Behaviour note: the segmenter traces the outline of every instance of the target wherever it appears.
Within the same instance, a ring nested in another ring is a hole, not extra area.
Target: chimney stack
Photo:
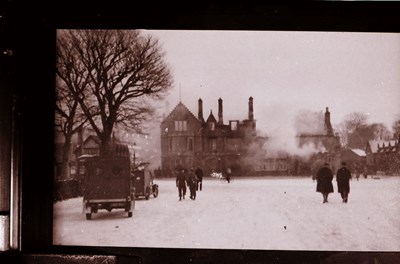
[[[222,100],[220,97],[218,100],[218,124],[222,125],[223,123],[223,111]]]
[[[248,119],[251,121],[255,120],[254,119],[253,103],[253,97],[250,97],[249,100],[248,106],[249,104]]]
[[[333,131],[330,119],[330,113],[328,107],[326,107],[325,118],[325,125],[327,132],[328,137],[333,135]]]
[[[201,98],[199,98],[198,103],[198,120],[202,122],[203,123],[205,122],[203,116],[203,104],[202,104],[203,102]]]

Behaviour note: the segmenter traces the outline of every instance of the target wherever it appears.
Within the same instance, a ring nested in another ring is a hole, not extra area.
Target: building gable
[[[161,123],[162,125],[168,123],[172,122],[176,120],[185,120],[189,122],[194,122],[200,124],[198,125],[202,124],[200,122],[186,106],[181,102],[180,101],[177,105],[171,112]]]

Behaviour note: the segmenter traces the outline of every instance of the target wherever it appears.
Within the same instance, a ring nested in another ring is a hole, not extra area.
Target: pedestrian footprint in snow
[[[317,186],[316,191],[322,193],[323,197],[323,203],[327,203],[328,201],[328,195],[333,192],[333,187],[332,183],[333,177],[333,173],[331,169],[329,168],[329,164],[325,162],[323,167],[318,170],[317,175]]]
[[[348,199],[348,195],[350,191],[350,184],[349,182],[351,178],[351,174],[350,170],[346,167],[346,162],[342,162],[342,166],[337,172],[336,179],[337,181],[338,191],[341,195],[343,203],[347,203]]]

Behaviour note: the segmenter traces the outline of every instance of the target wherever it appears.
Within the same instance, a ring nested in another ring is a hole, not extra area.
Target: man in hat
[[[342,166],[337,172],[336,179],[337,181],[338,191],[341,195],[343,203],[347,203],[348,199],[348,195],[350,191],[350,186],[349,182],[351,178],[351,174],[350,170],[346,167],[346,162],[342,162],[341,164]]]
[[[316,191],[322,193],[323,197],[323,203],[327,203],[328,201],[328,195],[333,192],[333,187],[332,183],[333,177],[333,173],[329,166],[330,165],[326,162],[325,162],[323,167],[318,170],[316,178],[317,180],[317,186]]]
[[[186,180],[185,169],[183,168],[177,168],[176,170],[177,174],[176,179],[176,187],[178,188],[179,200],[185,199],[186,190],[187,178]]]

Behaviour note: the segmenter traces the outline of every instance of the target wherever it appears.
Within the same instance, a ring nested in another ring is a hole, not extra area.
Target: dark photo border
[[[383,2],[377,1],[357,2],[332,1],[287,3],[283,2],[256,5],[244,4],[219,5],[188,3],[183,4],[165,3],[138,3],[127,1],[80,1],[58,1],[54,3],[40,3],[22,4],[15,1],[8,1],[4,4],[1,19],[1,32],[4,43],[12,49],[14,62],[13,77],[15,81],[12,86],[15,110],[14,114],[17,142],[14,146],[14,152],[17,156],[18,182],[20,186],[19,198],[13,205],[19,216],[16,226],[19,235],[15,239],[18,246],[16,254],[29,255],[45,254],[52,255],[87,255],[116,256],[119,263],[369,263],[391,263],[400,262],[399,252],[290,251],[270,250],[229,250],[175,249],[74,246],[56,246],[52,245],[53,215],[54,136],[55,52],[56,30],[64,28],[173,29],[208,30],[272,30],[295,31],[337,31],[360,32],[400,32],[400,2]]]

